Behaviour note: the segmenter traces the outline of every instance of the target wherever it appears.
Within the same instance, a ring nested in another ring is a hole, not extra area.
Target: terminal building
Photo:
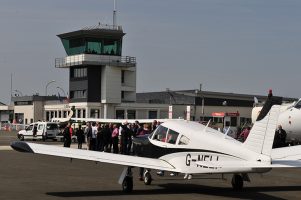
[[[255,95],[214,92],[198,90],[191,90],[173,91],[169,90],[157,92],[136,93],[136,87],[137,65],[135,57],[122,55],[122,45],[125,34],[121,26],[97,24],[97,25],[70,32],[57,35],[61,41],[66,53],[66,57],[55,59],[55,67],[59,70],[68,70],[69,74],[69,97],[45,96],[34,95],[32,96],[18,96],[12,98],[13,105],[0,105],[0,117],[1,121],[14,121],[18,123],[26,124],[40,120],[44,120],[48,121],[54,118],[64,118],[68,116],[71,107],[75,107],[75,117],[82,118],[101,118],[136,119],[185,118],[188,116],[191,120],[202,121],[207,121],[211,119],[218,121],[228,121],[232,126],[237,126],[250,120]],[[264,101],[267,96],[260,96],[256,95],[259,101]],[[295,100],[287,98],[288,101]]]

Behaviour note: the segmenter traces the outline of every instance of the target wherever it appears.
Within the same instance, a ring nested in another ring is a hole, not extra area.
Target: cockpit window
[[[301,107],[301,100],[298,102],[297,103],[294,107],[298,109],[300,109]]]
[[[179,141],[179,145],[188,145],[190,140],[190,139],[183,135],[182,135]]]
[[[175,144],[179,135],[179,133],[173,130],[169,129],[167,136],[167,138],[166,142],[171,144]]]
[[[154,133],[153,140],[156,140],[164,142],[166,141],[166,134],[168,130],[167,128],[160,125],[155,131]]]

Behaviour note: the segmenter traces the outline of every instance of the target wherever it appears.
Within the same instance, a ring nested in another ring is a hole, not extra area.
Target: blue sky
[[[133,56],[137,57],[137,91],[160,91],[169,88],[173,90],[182,89],[196,89],[202,82],[204,90],[252,94],[265,94],[269,88],[273,88],[275,95],[294,97],[301,97],[300,79],[301,69],[301,1],[296,0],[165,0],[117,0],[117,7],[118,11],[117,22],[123,26],[123,30],[127,33],[124,39],[123,55]],[[57,34],[77,30],[87,26],[95,25],[99,22],[107,24],[112,24],[112,16],[113,0],[53,0],[49,1],[33,0],[20,1],[16,0],[0,0],[0,98],[0,102],[9,103],[10,89],[10,74],[13,73],[13,89],[28,95],[36,93],[44,94],[46,83],[54,78],[58,83],[49,85],[49,94],[58,94],[57,85],[68,91],[68,71],[63,69],[55,69],[54,64],[55,58],[64,57],[65,53]]]

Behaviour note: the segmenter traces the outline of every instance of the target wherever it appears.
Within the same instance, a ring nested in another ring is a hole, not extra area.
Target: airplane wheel
[[[232,186],[234,190],[241,190],[243,187],[243,181],[242,176],[235,174],[234,176],[233,174],[232,182]]]
[[[133,178],[128,176],[126,176],[123,181],[122,186],[123,193],[124,192],[128,193],[132,192],[133,188]]]
[[[144,175],[144,184],[146,185],[150,185],[152,181],[152,177],[150,173],[148,172],[147,171]]]
[[[24,135],[19,135],[19,139],[20,141],[24,141]]]

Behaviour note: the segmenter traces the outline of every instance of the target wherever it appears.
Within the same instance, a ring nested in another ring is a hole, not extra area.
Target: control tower
[[[61,34],[57,35],[61,40],[67,56],[63,58],[55,58],[55,68],[64,68],[69,69],[69,91],[70,103],[73,105],[83,105],[84,102],[87,107],[95,106],[100,108],[93,108],[99,110],[98,116],[93,116],[88,109],[86,116],[77,116],[80,117],[107,117],[107,110],[115,104],[119,104],[123,102],[135,102],[136,98],[136,57],[122,56],[122,44],[124,33],[121,26],[97,24],[99,25],[84,28],[76,31]]]

